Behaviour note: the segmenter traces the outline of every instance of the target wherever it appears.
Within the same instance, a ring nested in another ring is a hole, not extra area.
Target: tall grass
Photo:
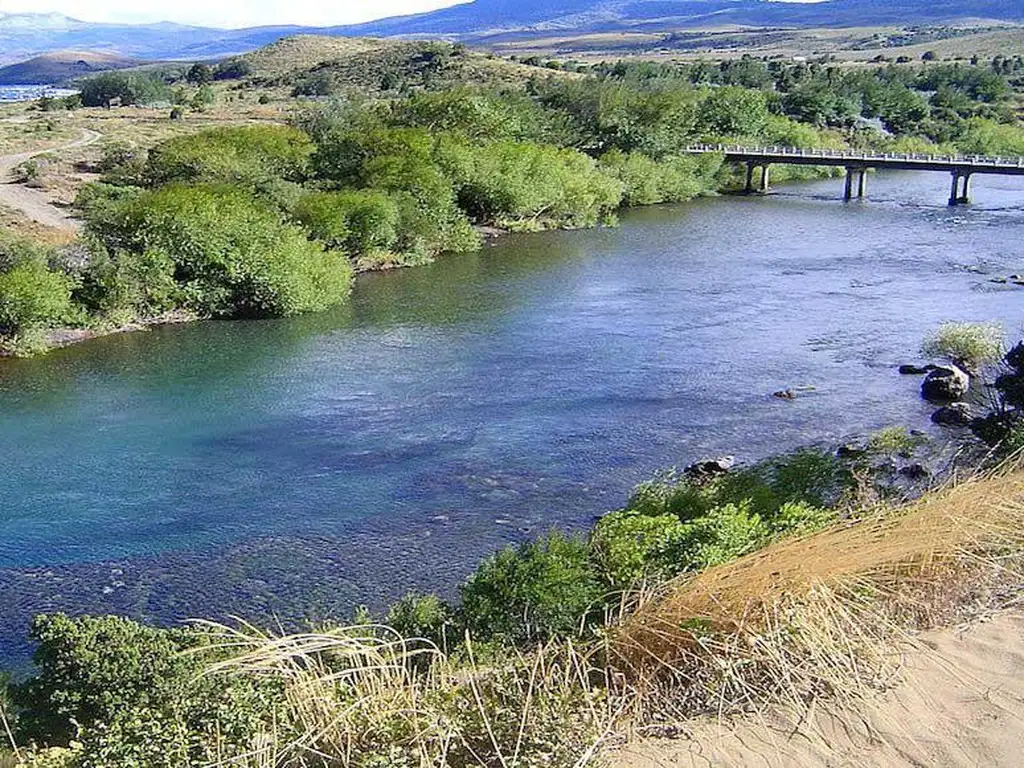
[[[506,653],[500,661],[478,662],[472,642],[467,639],[464,659],[456,664],[428,642],[401,638],[387,627],[361,626],[341,628],[318,634],[271,636],[245,623],[237,627],[205,624],[219,639],[214,650],[230,652],[230,660],[211,665],[207,674],[269,677],[282,685],[284,693],[277,710],[276,727],[257,738],[247,754],[217,764],[248,768],[336,766],[340,767],[471,766],[511,768],[538,765],[580,767],[590,764],[616,718],[606,695],[608,684],[592,653],[569,642],[549,644],[529,652]]]
[[[936,492],[905,508],[882,508],[814,535],[784,541],[734,562],[670,584],[644,598],[610,635],[610,664],[636,691],[630,709],[639,725],[710,712],[723,713],[780,704],[801,711],[823,695],[847,703],[889,684],[899,669],[901,644],[913,641],[911,629],[942,624],[966,610],[989,605],[1002,584],[1020,584],[1019,559],[1024,546],[1024,473],[1009,470]]]

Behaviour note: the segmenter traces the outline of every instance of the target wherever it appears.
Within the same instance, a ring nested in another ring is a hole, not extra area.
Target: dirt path
[[[66,211],[52,204],[45,192],[16,183],[11,179],[13,169],[21,163],[37,156],[53,152],[61,152],[90,145],[101,138],[101,134],[90,130],[83,130],[82,137],[68,144],[49,149],[4,156],[0,157],[0,204],[18,211],[34,222],[57,229],[66,230],[78,230],[79,224]]]
[[[819,711],[807,722],[797,725],[778,715],[762,719],[740,718],[730,723],[696,722],[685,740],[652,741],[627,748],[612,761],[615,768],[655,768],[741,766],[820,768],[859,767],[895,768],[954,767],[1008,768],[1024,764],[1024,612],[1005,612],[965,631],[947,630],[929,633],[920,638],[922,649],[908,652],[902,685],[875,701],[867,702],[860,711],[835,714]]]

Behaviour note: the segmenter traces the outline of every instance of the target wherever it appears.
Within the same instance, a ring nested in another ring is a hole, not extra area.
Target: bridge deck
[[[735,145],[700,144],[689,147],[686,151],[691,154],[724,154],[726,161],[753,163],[757,165],[779,164],[839,166],[849,168],[883,168],[897,170],[908,170],[958,172],[968,174],[1024,175],[1024,157],[992,157],[969,155],[943,155],[916,153],[877,153],[852,150],[814,150],[775,146],[769,147],[746,147]]]

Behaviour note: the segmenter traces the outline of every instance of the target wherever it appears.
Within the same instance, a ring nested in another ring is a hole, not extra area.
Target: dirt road
[[[45,192],[16,183],[12,179],[12,171],[20,164],[34,157],[45,154],[70,150],[86,146],[93,143],[101,138],[101,134],[90,130],[84,130],[80,138],[68,144],[50,149],[4,156],[0,157],[0,204],[18,211],[34,222],[57,229],[77,231],[79,223],[69,215],[67,211],[56,206],[50,202]]]

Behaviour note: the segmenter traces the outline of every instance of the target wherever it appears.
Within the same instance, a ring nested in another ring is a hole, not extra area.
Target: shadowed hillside
[[[59,84],[75,78],[106,70],[130,68],[140,65],[142,62],[116,55],[92,52],[65,51],[42,55],[24,62],[0,68],[0,85],[14,85]]]

